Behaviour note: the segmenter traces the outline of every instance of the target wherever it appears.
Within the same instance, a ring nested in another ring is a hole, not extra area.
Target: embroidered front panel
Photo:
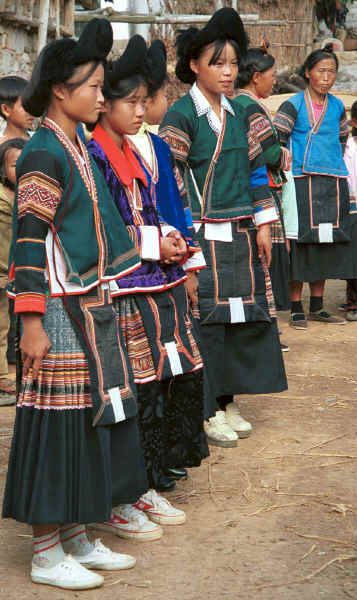
[[[37,381],[33,382],[31,373],[24,377],[22,381],[18,402],[18,407],[30,407],[47,410],[62,410],[91,408],[90,380],[87,361],[85,356],[82,352],[57,354],[49,352],[41,364]]]
[[[134,382],[140,384],[145,383],[157,379],[156,372],[150,347],[150,343],[146,334],[141,314],[131,297],[115,300],[116,309],[119,315],[119,322],[134,375]]]

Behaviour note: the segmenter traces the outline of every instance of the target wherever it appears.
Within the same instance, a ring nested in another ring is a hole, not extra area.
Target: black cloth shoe
[[[171,491],[175,488],[176,484],[176,483],[173,478],[164,476],[162,477],[161,477],[155,489],[158,491],[161,491],[166,492]]]
[[[171,469],[167,469],[167,473],[166,473],[169,478],[176,480],[180,480],[180,479],[184,480],[188,478],[188,473],[186,469],[182,468],[169,468]]]

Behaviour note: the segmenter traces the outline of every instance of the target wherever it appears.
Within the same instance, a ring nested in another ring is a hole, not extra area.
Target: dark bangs
[[[106,100],[113,100],[122,99],[128,96],[136,89],[143,85],[147,87],[147,82],[144,76],[140,74],[135,75],[131,76],[124,79],[118,79],[117,81],[109,83],[108,79],[105,78],[103,90],[103,94]]]
[[[234,40],[228,39],[220,39],[215,41],[215,48],[212,56],[209,62],[209,65],[213,65],[217,63],[218,62],[220,58],[224,48],[227,43],[231,45],[235,51],[236,57],[238,61],[239,59],[239,49],[238,44]],[[202,53],[205,48],[206,47],[203,47],[201,53]]]

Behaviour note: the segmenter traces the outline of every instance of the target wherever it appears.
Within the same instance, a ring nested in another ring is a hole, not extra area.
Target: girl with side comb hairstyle
[[[271,285],[268,269],[271,255],[270,224],[277,219],[274,201],[269,190],[267,173],[259,143],[250,134],[245,112],[240,106],[231,104],[224,94],[230,92],[238,74],[238,62],[246,51],[247,39],[240,17],[234,9],[224,8],[215,13],[204,29],[191,28],[181,33],[177,40],[178,61],[175,72],[180,80],[192,85],[190,91],[169,109],[160,128],[160,135],[169,145],[176,159],[180,174],[180,185],[186,192],[207,267],[200,272],[198,293],[201,325],[201,345],[205,360],[205,384],[206,404],[218,412],[206,424],[206,432],[211,443],[223,446],[237,445],[237,436],[246,437],[250,433],[251,425],[240,416],[238,406],[234,401],[234,394],[255,394],[281,391],[286,388],[285,372],[279,343]]]
[[[145,515],[162,524],[179,524],[184,522],[186,513],[175,508],[157,492],[173,489],[176,479],[187,474],[184,467],[199,466],[202,459],[209,454],[203,426],[203,365],[198,343],[198,337],[185,288],[186,275],[180,264],[188,252],[187,242],[174,222],[169,232],[162,231],[149,173],[131,148],[126,137],[139,131],[145,116],[147,93],[146,65],[147,51],[145,40],[140,36],[133,36],[119,60],[109,64],[104,85],[105,106],[87,147],[104,175],[118,211],[122,217],[142,259],[142,268],[112,284],[112,292],[138,392],[139,425],[150,489],[134,506],[126,504],[114,507],[111,521],[97,526],[120,536],[124,533],[118,518],[128,519],[134,529]],[[169,205],[172,199],[169,195],[164,201]],[[166,211],[161,203],[161,214]]]
[[[102,576],[89,570],[116,570],[134,567],[134,557],[111,552],[97,539],[93,545],[87,538],[85,524],[110,519],[113,503],[135,501],[148,488],[136,421],[135,388],[110,293],[109,282],[127,275],[140,266],[140,260],[100,173],[77,134],[79,121],[95,122],[103,106],[102,91],[105,59],[112,45],[112,30],[108,21],[95,19],[87,25],[78,42],[67,38],[51,42],[42,50],[23,98],[24,108],[36,116],[46,115],[40,128],[26,145],[18,161],[10,272],[15,298],[15,311],[21,318],[21,364],[18,373],[18,404],[2,514],[33,526],[32,582],[76,590],[100,587],[104,581]]]

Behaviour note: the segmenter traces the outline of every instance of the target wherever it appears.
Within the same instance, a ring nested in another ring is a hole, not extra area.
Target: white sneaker
[[[252,429],[252,425],[241,416],[238,405],[234,402],[230,402],[226,407],[226,420],[228,424],[234,431],[238,433],[239,438],[244,438],[248,437],[251,433]]]
[[[142,511],[153,521],[162,525],[177,525],[185,523],[186,517],[184,511],[174,508],[168,500],[160,495],[153,489],[151,489],[143,495],[134,506]]]
[[[94,548],[89,554],[82,556],[76,556],[75,559],[84,566],[89,569],[108,570],[116,570],[129,569],[134,567],[136,563],[136,559],[130,555],[115,553],[103,545],[100,539],[95,539]]]
[[[66,555],[65,559],[53,567],[49,568],[36,566],[32,561],[31,579],[34,583],[38,583],[55,586],[63,589],[78,590],[83,590],[95,588],[102,586],[104,582],[104,578],[100,575],[93,573],[80,564],[70,555]]]
[[[112,517],[110,522],[98,523],[91,524],[93,528],[113,533],[118,536],[127,539],[134,539],[138,541],[152,541],[162,538],[163,532],[161,527],[152,523],[144,513],[133,506],[127,504],[115,507],[112,512]]]
[[[207,438],[207,442],[212,445],[224,447],[237,447],[238,436],[236,432],[230,427],[226,420],[226,416],[224,411],[217,411],[215,416],[210,418],[208,421],[204,421],[204,428]]]

